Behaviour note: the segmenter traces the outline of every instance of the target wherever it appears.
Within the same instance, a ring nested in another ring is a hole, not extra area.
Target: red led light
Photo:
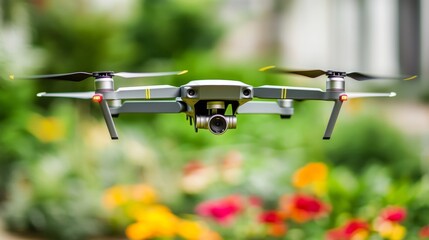
[[[92,101],[96,103],[100,103],[103,99],[103,96],[100,94],[96,94],[92,97]]]
[[[345,94],[343,94],[339,96],[339,100],[342,102],[347,101],[348,100],[348,96]]]

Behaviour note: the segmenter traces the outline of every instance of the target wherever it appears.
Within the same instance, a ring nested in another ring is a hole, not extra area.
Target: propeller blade
[[[84,72],[74,72],[72,73],[55,74],[41,75],[37,75],[25,77],[15,77],[13,78],[26,79],[32,79],[51,80],[59,80],[72,81],[77,82],[82,81],[92,76],[92,73]]]
[[[361,73],[357,72],[353,72],[351,73],[347,73],[347,76],[358,81],[373,80],[378,79],[382,79],[401,80],[411,80],[416,78],[417,76],[418,75],[414,75],[409,77],[395,77],[389,76],[391,77],[379,76],[375,76]]]
[[[266,67],[260,68],[260,71],[267,71],[271,72],[280,73],[294,74],[303,76],[311,78],[316,78],[325,74],[326,74],[326,71],[320,70],[293,70],[276,68],[275,66],[268,66]]]
[[[396,93],[395,92],[385,93],[367,93],[351,92],[352,93],[347,93],[347,97],[350,99],[355,98],[359,98],[376,97],[395,97],[396,95]]]
[[[38,97],[58,97],[67,98],[86,99],[90,99],[94,96],[95,92],[82,92],[64,93],[50,93],[42,92],[37,94]]]
[[[115,73],[112,75],[124,78],[139,78],[150,77],[167,76],[176,75],[180,75],[184,74],[188,72],[188,70],[184,70],[182,71],[164,72],[143,73],[141,73],[122,72]]]

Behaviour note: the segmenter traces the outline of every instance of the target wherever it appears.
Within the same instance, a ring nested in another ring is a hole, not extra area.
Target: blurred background
[[[287,0],[210,0],[202,1],[180,0],[73,0],[0,0],[0,210],[1,222],[0,239],[324,239],[336,239],[335,234],[354,219],[361,221],[359,231],[351,231],[362,239],[423,239],[429,220],[429,82],[429,2],[421,0]],[[9,74],[23,75],[105,70],[137,72],[189,70],[186,75],[148,79],[115,80],[116,87],[142,85],[165,84],[179,86],[196,79],[232,79],[256,86],[275,84],[324,88],[325,78],[309,79],[295,76],[275,75],[259,72],[258,68],[269,65],[298,69],[327,69],[363,72],[382,76],[419,75],[414,81],[381,81],[359,82],[348,79],[347,91],[398,92],[394,99],[349,100],[343,108],[331,140],[323,142],[322,138],[333,103],[308,101],[295,103],[295,115],[287,121],[273,115],[238,115],[238,128],[216,137],[207,131],[194,132],[183,115],[165,115],[124,114],[115,121],[121,140],[111,141],[99,110],[94,104],[82,100],[36,98],[37,92],[92,91],[94,82],[89,79],[81,83],[10,80]],[[296,197],[306,197],[305,204],[293,205]],[[155,218],[148,217],[153,209],[164,209]],[[393,208],[396,217],[387,217],[384,210]],[[165,226],[160,230],[148,230],[151,225]]]

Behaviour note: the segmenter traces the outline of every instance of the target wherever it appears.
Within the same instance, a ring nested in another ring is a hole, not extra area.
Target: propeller
[[[21,79],[31,79],[52,80],[61,80],[79,82],[84,80],[90,77],[99,78],[108,77],[106,78],[111,78],[115,76],[125,78],[137,78],[152,77],[167,76],[176,75],[180,75],[184,74],[188,72],[187,70],[183,70],[184,71],[160,72],[140,73],[124,72],[120,72],[116,73],[112,71],[96,72],[77,72],[57,74],[39,75],[30,76],[26,77],[16,77],[13,75],[9,75],[10,79],[20,78]]]
[[[404,80],[409,80],[416,79],[417,75],[406,77],[394,77],[376,76],[355,72],[348,73],[344,72],[328,70],[329,71],[317,70],[293,70],[277,68],[274,66],[269,66],[258,69],[261,71],[267,71],[277,73],[281,73],[294,74],[303,76],[311,78],[316,78],[323,75],[327,75],[329,77],[349,77],[355,80],[360,81],[380,79]]]

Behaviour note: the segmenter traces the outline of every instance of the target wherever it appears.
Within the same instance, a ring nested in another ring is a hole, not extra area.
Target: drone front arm
[[[113,115],[123,113],[178,113],[186,111],[186,106],[183,102],[171,101],[126,101],[119,107],[112,107],[110,110]]]
[[[178,87],[167,85],[158,85],[154,86],[148,86],[130,87],[126,87],[118,88],[117,91],[111,93],[105,93],[105,97],[109,99],[148,99],[146,100],[153,99],[173,99],[180,96],[180,88]]]
[[[279,86],[275,86],[265,85],[267,86],[254,87],[254,97],[258,98],[271,99],[286,99],[307,100],[327,100],[328,96],[321,89],[315,88],[288,87]]]

